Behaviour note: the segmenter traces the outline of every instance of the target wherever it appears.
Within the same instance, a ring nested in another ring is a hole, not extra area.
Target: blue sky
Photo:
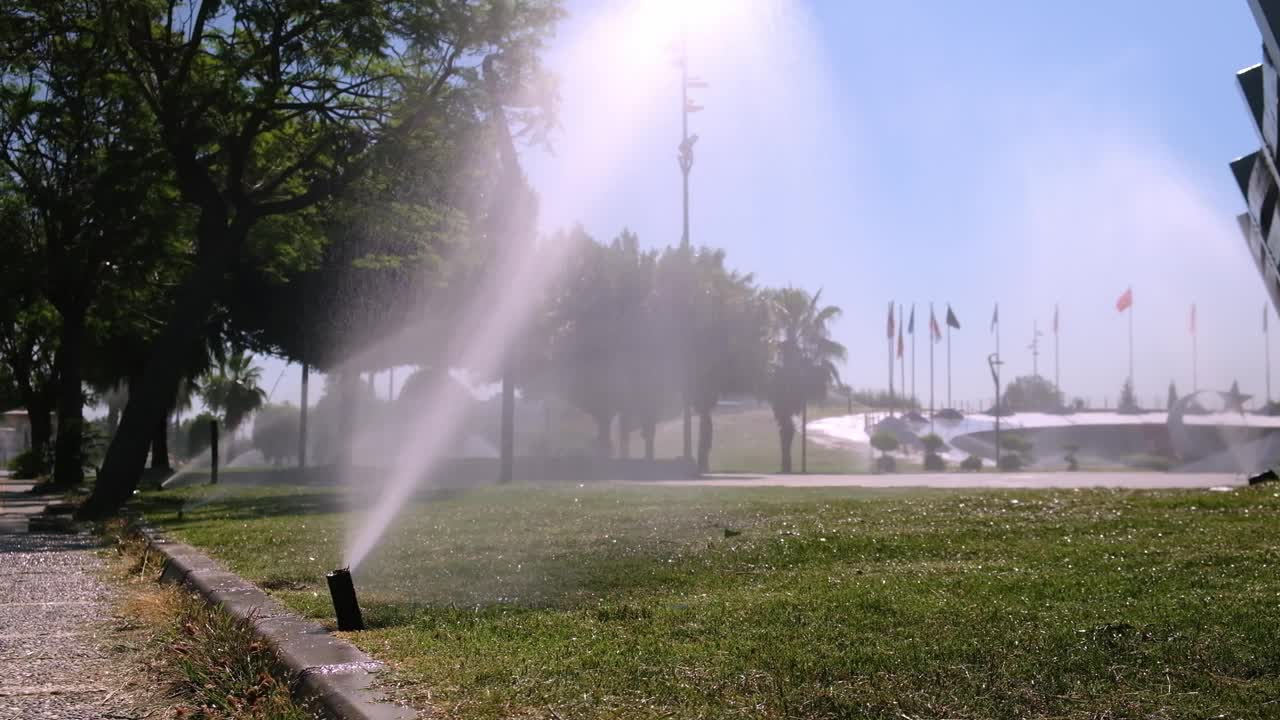
[[[1127,369],[1127,324],[1113,304],[1128,285],[1135,289],[1136,383],[1143,400],[1163,399],[1169,380],[1191,387],[1189,305],[1199,304],[1200,387],[1224,388],[1237,378],[1245,392],[1264,393],[1260,315],[1266,298],[1234,224],[1243,207],[1226,164],[1258,144],[1235,86],[1234,72],[1260,60],[1260,38],[1244,0],[1010,2],[1006,0],[858,2],[839,0],[569,0],[570,16],[552,45],[548,63],[561,76],[562,113],[553,151],[525,149],[526,168],[542,199],[544,231],[580,222],[600,240],[630,226],[650,246],[677,243],[680,231],[678,75],[669,50],[684,14],[692,69],[712,85],[697,95],[707,109],[693,117],[691,129],[700,135],[692,184],[693,242],[726,248],[731,264],[768,284],[819,289],[845,312],[834,333],[851,351],[845,379],[858,388],[886,384],[885,308],[888,301],[954,307],[965,328],[953,335],[955,399],[971,402],[992,396],[985,358],[994,346],[988,327],[994,301],[1000,301],[1006,374],[1030,374],[1032,322],[1045,331],[1040,371],[1053,373],[1051,319],[1055,302],[1062,306],[1061,375],[1065,393],[1113,403]],[[928,402],[928,344],[920,335],[917,392]],[[274,399],[297,401],[296,372],[286,372]],[[944,397],[945,346],[937,347],[937,397]],[[266,375],[271,384],[284,366],[269,360]]]

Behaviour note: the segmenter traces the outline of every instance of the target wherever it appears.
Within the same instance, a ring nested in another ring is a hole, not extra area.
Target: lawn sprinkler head
[[[365,629],[360,609],[357,601],[352,578],[349,568],[340,568],[326,574],[326,578],[336,614],[338,629],[342,631],[356,631]]]

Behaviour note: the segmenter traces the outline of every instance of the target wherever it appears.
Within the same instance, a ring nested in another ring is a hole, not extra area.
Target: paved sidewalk
[[[50,532],[28,533],[28,521],[56,498],[26,495],[31,484],[0,477],[0,719],[104,720],[136,717],[124,705],[125,668],[121,668],[122,658],[107,651],[112,613],[112,590],[100,580],[104,560],[93,552],[99,546],[93,535]]]

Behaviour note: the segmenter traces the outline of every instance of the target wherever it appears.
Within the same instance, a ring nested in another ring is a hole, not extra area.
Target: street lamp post
[[[988,363],[993,379],[996,391],[995,408],[995,445],[996,469],[1000,470],[1001,442],[1001,437],[1000,420],[1001,414],[1000,391],[1000,372],[999,367],[1004,363],[999,358],[998,353],[991,353],[988,358]]]
[[[682,258],[686,264],[686,274],[685,301],[692,302],[692,272],[689,212],[689,176],[694,163],[693,149],[699,137],[695,134],[690,136],[688,129],[689,114],[704,109],[688,97],[690,88],[707,88],[706,82],[688,75],[687,44],[682,40],[678,62],[681,73],[681,106],[682,128],[681,142],[678,147],[678,162],[682,175],[682,190],[683,208],[681,246]],[[688,350],[691,340],[687,328],[683,334],[684,370],[685,380],[682,384],[682,423],[683,459],[692,459],[692,422],[690,390],[687,382],[689,357]]]

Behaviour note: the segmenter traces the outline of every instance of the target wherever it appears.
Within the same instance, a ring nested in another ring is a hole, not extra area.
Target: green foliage
[[[298,447],[300,423],[300,409],[289,404],[279,405],[266,404],[254,414],[252,437],[252,446],[260,452],[268,463],[278,465],[287,458],[295,458],[298,453]]]
[[[876,471],[880,473],[893,473],[897,471],[896,462],[895,458],[890,455],[881,455],[875,462]]]
[[[1079,445],[1072,444],[1064,447],[1065,455],[1064,460],[1067,464],[1068,471],[1079,471],[1079,463],[1076,456],[1081,449]]]
[[[1014,412],[1048,412],[1055,411],[1062,407],[1062,395],[1049,380],[1037,375],[1018,377],[1008,385],[1004,393],[1002,409]]]
[[[921,409],[918,399],[914,397],[904,397],[901,388],[891,394],[886,390],[879,390],[863,389],[861,390],[851,390],[849,394],[854,403],[870,408],[881,409],[900,409],[904,407],[911,409]]]
[[[15,479],[35,479],[47,476],[52,467],[52,451],[43,451],[31,448],[21,452],[10,459],[7,468]]]
[[[872,447],[886,454],[897,450],[900,444],[896,435],[887,431],[877,431],[871,438],[870,443]]]
[[[1118,412],[1122,413],[1133,414],[1140,413],[1141,409],[1138,404],[1131,379],[1126,379],[1125,383],[1123,384],[1117,408]]]
[[[216,415],[220,415],[227,430],[232,433],[254,412],[263,405],[266,399],[266,392],[259,387],[261,379],[261,369],[253,365],[253,357],[242,351],[222,359],[216,370],[202,383],[201,393],[207,407]]]
[[[1003,471],[1017,471],[1021,470],[1025,467],[1026,463],[1022,455],[1011,453],[1001,456],[999,463],[999,469]]]
[[[981,458],[975,455],[970,455],[961,461],[960,466],[962,470],[973,472],[981,470],[983,466],[983,462]]]
[[[206,412],[196,416],[183,424],[186,429],[186,457],[194,457],[210,448],[212,425],[220,421],[218,417]]]
[[[935,433],[930,433],[921,437],[920,440],[927,453],[937,453],[947,447],[945,441]]]
[[[930,452],[925,455],[924,464],[925,471],[944,471],[947,466],[946,460],[936,453]]]

